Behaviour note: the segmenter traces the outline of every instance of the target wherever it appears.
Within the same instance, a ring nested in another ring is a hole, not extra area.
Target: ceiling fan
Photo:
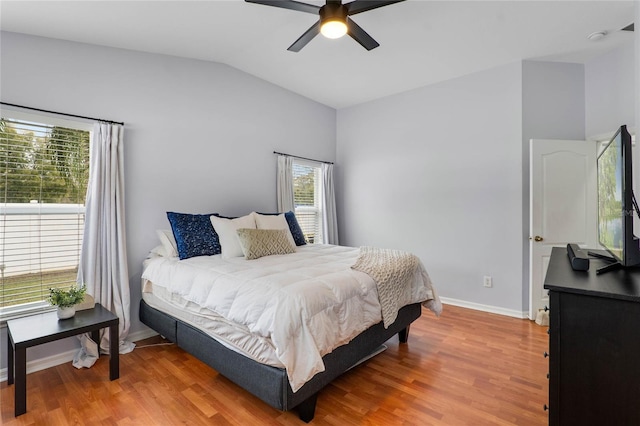
[[[343,4],[341,0],[326,0],[326,4],[322,7],[293,0],[244,0],[247,2],[299,11],[319,15],[319,20],[296,40],[287,50],[298,52],[320,32],[327,38],[338,38],[347,34],[366,49],[371,50],[380,45],[375,40],[348,16],[400,2],[405,0],[357,0]]]

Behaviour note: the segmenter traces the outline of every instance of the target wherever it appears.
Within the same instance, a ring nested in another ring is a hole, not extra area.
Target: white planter
[[[57,310],[57,315],[59,319],[65,319],[73,317],[75,315],[76,309],[75,304],[74,306],[68,307],[58,307]]]

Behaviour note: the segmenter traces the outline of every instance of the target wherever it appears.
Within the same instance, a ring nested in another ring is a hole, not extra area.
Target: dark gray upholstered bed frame
[[[192,326],[167,314],[153,308],[141,299],[140,308],[140,320],[163,336],[208,365],[227,378],[273,407],[280,410],[285,411],[297,408],[301,420],[310,422],[314,416],[318,392],[333,380],[373,352],[398,332],[400,342],[406,343],[408,337],[409,325],[421,315],[421,305],[417,303],[403,307],[399,312],[396,321],[386,330],[381,322],[369,328],[354,338],[349,344],[341,346],[323,357],[325,371],[317,374],[296,392],[292,392],[285,370],[259,363],[224,346],[208,335]]]

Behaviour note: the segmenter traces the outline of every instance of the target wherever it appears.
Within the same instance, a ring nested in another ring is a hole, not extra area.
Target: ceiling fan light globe
[[[322,35],[326,37],[326,38],[335,39],[339,38],[343,36],[347,33],[347,27],[344,21],[337,20],[329,20],[324,22],[321,27],[321,31]]]

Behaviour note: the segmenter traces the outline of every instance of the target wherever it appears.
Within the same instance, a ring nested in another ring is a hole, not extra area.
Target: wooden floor
[[[549,361],[542,354],[548,347],[547,329],[532,322],[450,306],[446,306],[440,319],[427,310],[412,326],[408,344],[398,344],[397,337],[389,341],[386,351],[340,377],[320,393],[312,425],[547,425],[547,414],[542,410],[548,395],[546,375]],[[7,426],[36,424],[47,425],[83,424],[128,425],[302,425],[295,412],[281,412],[268,406],[174,345],[140,347],[120,358],[120,380],[108,381],[108,357],[103,357],[90,369],[77,370],[69,363],[30,374],[27,378],[27,413],[17,418],[13,417],[14,389],[5,382],[0,385],[0,423]],[[139,342],[139,346],[162,342],[158,337]]]

